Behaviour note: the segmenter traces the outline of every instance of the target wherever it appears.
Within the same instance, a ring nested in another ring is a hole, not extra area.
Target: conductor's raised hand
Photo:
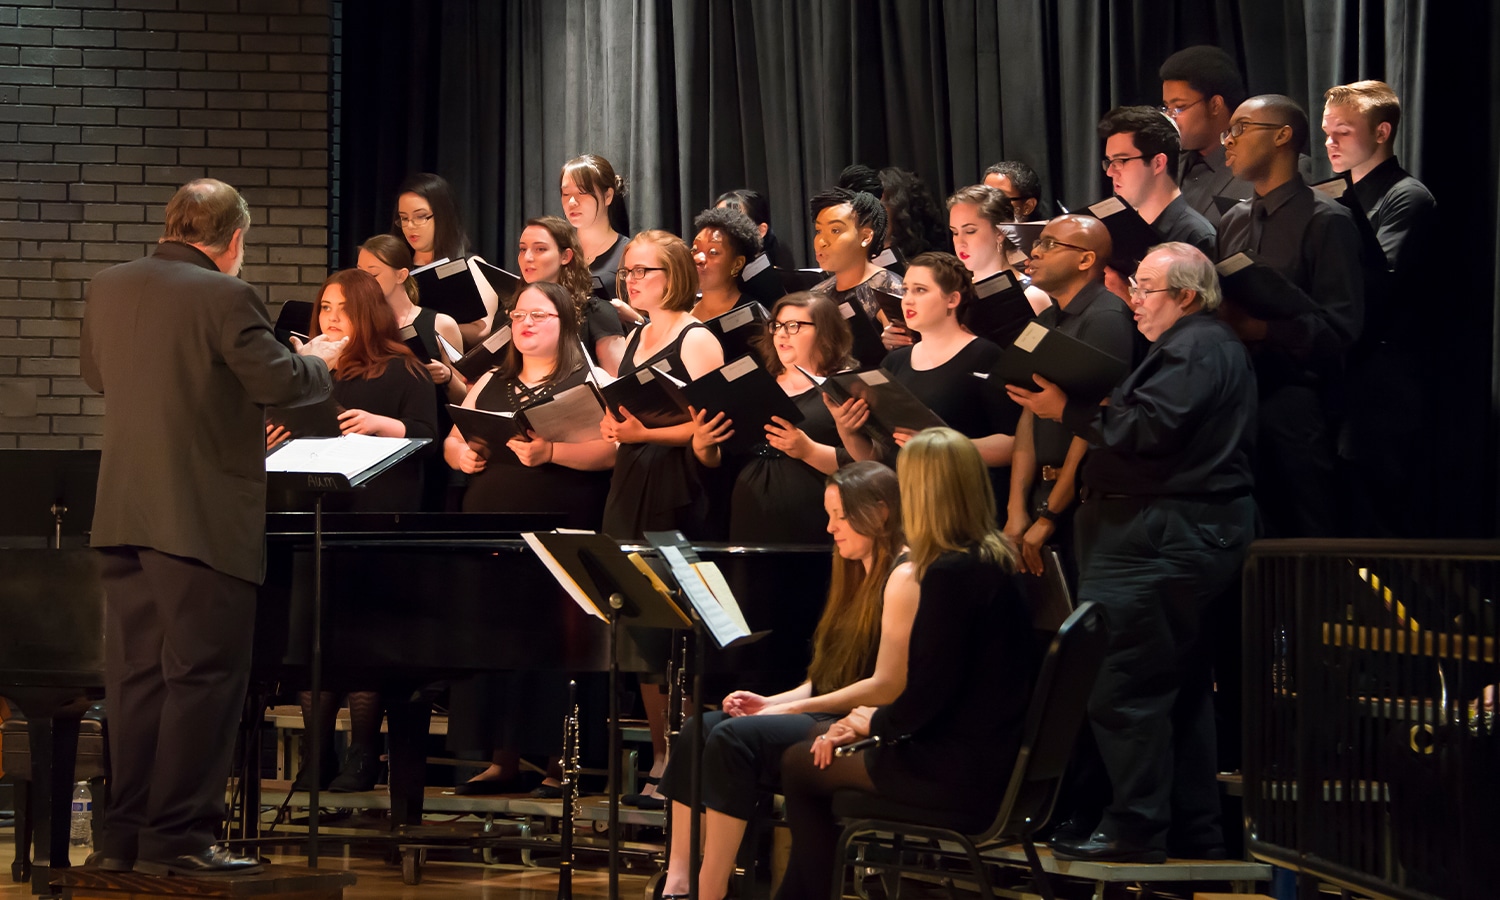
[[[266,423],[266,448],[268,451],[280,445],[291,437],[290,432],[282,425]]]
[[[332,369],[349,340],[347,337],[336,340],[331,339],[325,334],[320,334],[303,343],[295,337],[291,338],[293,347],[299,355],[319,357]]]
[[[711,447],[716,447],[734,435],[733,421],[722,411],[709,418],[706,410],[693,407],[689,408],[694,426],[692,441],[692,448],[695,452],[704,451]]]
[[[1066,393],[1058,386],[1039,375],[1033,375],[1033,380],[1040,386],[1040,390],[1033,392],[1015,385],[1006,385],[1006,391],[1014,402],[1041,418],[1056,421],[1060,421],[1068,400]]]
[[[860,398],[852,398],[842,404],[835,404],[828,395],[824,393],[823,398],[825,405],[833,416],[837,429],[841,432],[852,433],[862,429],[869,419],[869,407],[866,401]]]

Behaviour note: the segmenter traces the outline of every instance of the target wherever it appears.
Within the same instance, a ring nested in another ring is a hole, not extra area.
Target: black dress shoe
[[[1091,821],[1085,821],[1075,816],[1067,819],[1056,826],[1049,838],[1049,842],[1063,842],[1075,844],[1085,842],[1092,836],[1094,828],[1098,823],[1097,816]]]
[[[328,784],[328,792],[335,793],[367,792],[375,788],[381,772],[381,765],[378,755],[369,749],[358,747],[350,747],[346,754],[343,765],[337,776]]]
[[[104,851],[96,851],[89,854],[84,863],[84,867],[93,868],[111,872],[129,872],[134,870],[135,860],[126,858],[105,855]]]
[[[220,846],[211,846],[201,851],[160,860],[137,860],[133,870],[142,874],[155,875],[197,877],[227,877],[258,874],[263,867],[257,858],[239,856]]]
[[[1102,833],[1097,833],[1084,841],[1052,841],[1049,845],[1055,857],[1062,859],[1101,862],[1144,863],[1161,863],[1167,860],[1166,850],[1110,838]]]

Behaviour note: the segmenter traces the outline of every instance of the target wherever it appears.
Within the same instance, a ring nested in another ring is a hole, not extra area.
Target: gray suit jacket
[[[162,243],[153,255],[99,272],[89,286],[81,341],[81,369],[88,386],[105,394],[104,439],[92,535],[93,547],[140,546],[200,561],[223,573],[258,584],[263,579],[265,560],[265,439],[263,405],[299,405],[324,399],[331,390],[331,373],[321,359],[294,354],[276,340],[266,309],[249,284],[220,272],[203,252],[185,243]]]

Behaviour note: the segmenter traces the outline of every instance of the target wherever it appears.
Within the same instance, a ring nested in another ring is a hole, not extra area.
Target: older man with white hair
[[[1038,378],[1040,393],[1011,388],[1012,397],[1039,417],[1057,419],[1091,446],[1083,470],[1084,502],[1076,520],[1082,561],[1078,601],[1099,601],[1107,610],[1111,646],[1090,700],[1090,720],[1114,797],[1089,839],[1052,842],[1055,855],[1076,859],[1161,863],[1167,855],[1213,857],[1224,853],[1215,778],[1215,749],[1209,633],[1234,590],[1256,522],[1251,461],[1257,409],[1256,383],[1245,344],[1212,312],[1221,299],[1215,269],[1206,256],[1186,243],[1168,243],[1153,248],[1139,267],[1129,300],[1139,329],[1152,345],[1141,363],[1099,407],[1070,401],[1059,388]]]

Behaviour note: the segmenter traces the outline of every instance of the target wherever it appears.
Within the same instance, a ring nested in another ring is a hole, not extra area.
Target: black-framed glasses
[[[1116,167],[1123,168],[1124,164],[1130,161],[1146,159],[1145,155],[1136,155],[1138,156],[1118,157],[1111,157],[1100,160],[1102,169],[1106,174]]]
[[[524,321],[528,320],[533,324],[540,324],[551,318],[559,317],[558,313],[539,310],[522,311],[514,310],[507,313],[511,322],[518,325]]]
[[[1050,252],[1059,246],[1082,252],[1095,252],[1089,248],[1059,240],[1049,235],[1044,235],[1037,240],[1033,246],[1033,252],[1039,251],[1045,253]]]
[[[617,279],[622,281],[629,280],[640,280],[645,278],[649,272],[656,272],[667,271],[664,267],[635,266],[630,268],[620,268],[617,272]]]
[[[1207,98],[1206,97],[1182,106],[1174,107],[1162,106],[1158,107],[1158,111],[1175,120],[1183,113],[1194,106],[1204,102]]]
[[[785,331],[788,336],[794,336],[799,333],[802,327],[815,327],[815,323],[810,321],[788,320],[783,322],[770,322],[767,327],[770,333],[774,335],[781,331]]]
[[[403,227],[412,226],[421,227],[425,226],[433,220],[434,216],[430,214],[419,213],[412,216],[398,215],[398,223]]]
[[[1272,123],[1249,121],[1237,121],[1232,124],[1228,130],[1221,132],[1220,139],[1221,144],[1227,143],[1230,138],[1240,138],[1246,130],[1252,127],[1278,129],[1289,126],[1283,123]]]

